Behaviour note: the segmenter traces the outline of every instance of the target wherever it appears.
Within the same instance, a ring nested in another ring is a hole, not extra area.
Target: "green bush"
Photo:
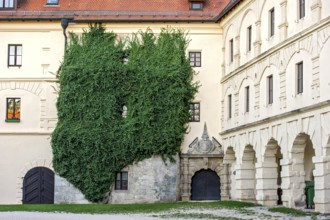
[[[60,88],[57,104],[58,114],[58,123],[52,135],[53,165],[56,172],[81,190],[88,200],[95,202],[100,202],[109,190],[115,179],[115,174],[128,165],[156,155],[172,159],[172,156],[179,152],[189,117],[189,104],[197,91],[198,86],[192,82],[193,72],[185,53],[188,42],[184,33],[179,30],[163,29],[157,37],[149,30],[135,34],[132,38],[124,42],[119,40],[115,33],[107,33],[102,25],[92,25],[80,38],[71,33],[71,41],[64,56],[64,60],[58,72]],[[123,117],[123,106],[128,108],[127,115]],[[128,63],[123,62],[125,57],[129,59]]]

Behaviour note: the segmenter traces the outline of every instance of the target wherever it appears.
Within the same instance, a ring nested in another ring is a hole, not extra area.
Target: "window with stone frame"
[[[19,122],[21,117],[21,98],[7,98],[6,103],[6,122]]]
[[[273,102],[273,75],[271,75],[267,77],[267,85],[268,89],[267,96],[268,94],[267,100],[268,104],[272,104]]]
[[[296,64],[296,81],[297,87],[296,85],[297,90],[297,94],[299,94],[303,93],[303,62],[301,62]]]
[[[269,10],[269,37],[272,37],[275,33],[275,12],[274,8],[273,8]]]
[[[192,67],[201,67],[201,52],[189,52],[189,56],[190,64]]]
[[[246,51],[249,52],[251,51],[252,47],[252,27],[251,24],[248,28],[247,26],[247,44]]]
[[[9,44],[8,47],[8,65],[9,67],[13,66],[17,66],[18,67],[22,66],[22,45],[20,44]]]
[[[232,63],[234,59],[234,46],[233,39],[230,39],[229,42],[229,55],[230,63]]]
[[[200,122],[200,103],[198,102],[193,102],[195,103],[190,103],[190,110],[189,108],[190,117],[189,121],[192,122]]]
[[[246,113],[249,112],[250,108],[250,88],[251,87],[247,86],[245,88],[245,111]]]
[[[119,172],[116,174],[115,189],[116,190],[128,190],[128,172]]]
[[[305,17],[305,0],[298,0],[299,8],[298,12],[299,10],[299,19],[301,19]]]
[[[231,119],[232,117],[232,95],[230,95],[232,94],[228,95],[228,118]]]

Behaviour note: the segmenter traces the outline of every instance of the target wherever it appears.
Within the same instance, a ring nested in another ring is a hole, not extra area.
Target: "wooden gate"
[[[35,167],[27,172],[24,178],[23,185],[23,204],[53,204],[54,202],[54,172],[51,170],[47,168],[43,167]]]
[[[194,176],[192,177],[191,192],[191,200],[220,200],[220,179],[216,172],[213,171],[209,169],[207,170],[203,170],[196,172]]]

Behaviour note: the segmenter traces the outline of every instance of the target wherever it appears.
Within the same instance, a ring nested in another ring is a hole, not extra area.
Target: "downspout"
[[[61,21],[61,26],[63,30],[63,34],[65,39],[64,45],[65,43],[64,47],[65,45],[65,50],[66,52],[67,44],[67,37],[66,30],[69,24],[69,19],[65,18],[62,18]]]

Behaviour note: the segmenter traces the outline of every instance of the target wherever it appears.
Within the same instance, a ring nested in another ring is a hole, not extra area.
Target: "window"
[[[250,96],[250,90],[248,85],[246,88],[245,86],[245,112],[249,112],[249,108]]]
[[[230,95],[232,94],[228,95],[228,117],[229,119],[232,118],[232,95]]]
[[[200,120],[200,103],[190,103],[190,107],[189,111],[190,115],[190,120],[188,121],[193,122],[199,122]]]
[[[297,82],[297,94],[299,94],[303,93],[303,62],[299,62],[301,63],[296,64]]]
[[[203,8],[203,3],[201,2],[191,2],[190,5],[190,10],[202,10]]]
[[[21,102],[21,99],[19,98],[7,98],[7,106],[6,117],[6,121],[11,122],[13,121],[18,122],[20,121]]]
[[[128,188],[128,172],[120,172],[118,173],[117,173],[116,177],[115,190],[127,190]]]
[[[305,0],[299,0],[299,19],[303,18],[304,16],[305,18]]]
[[[267,77],[268,85],[268,104],[272,104],[273,102],[273,75],[271,75]]]
[[[0,0],[0,9],[10,9],[14,8],[14,0]]]
[[[232,64],[233,60],[233,56],[234,58],[233,52],[234,54],[233,48],[234,50],[233,45],[233,40],[232,38],[229,42],[229,44],[230,52],[229,50],[230,56],[230,61]]]
[[[189,52],[190,65],[193,67],[201,67],[201,52]]]
[[[249,26],[247,29],[247,49],[246,47],[247,52],[250,52],[252,47],[252,26]]]
[[[8,66],[21,66],[22,64],[22,45],[8,45]]]
[[[274,35],[275,31],[275,15],[274,8],[272,8],[269,12],[269,35],[270,37]]]
[[[58,0],[47,0],[47,5],[58,5]]]

